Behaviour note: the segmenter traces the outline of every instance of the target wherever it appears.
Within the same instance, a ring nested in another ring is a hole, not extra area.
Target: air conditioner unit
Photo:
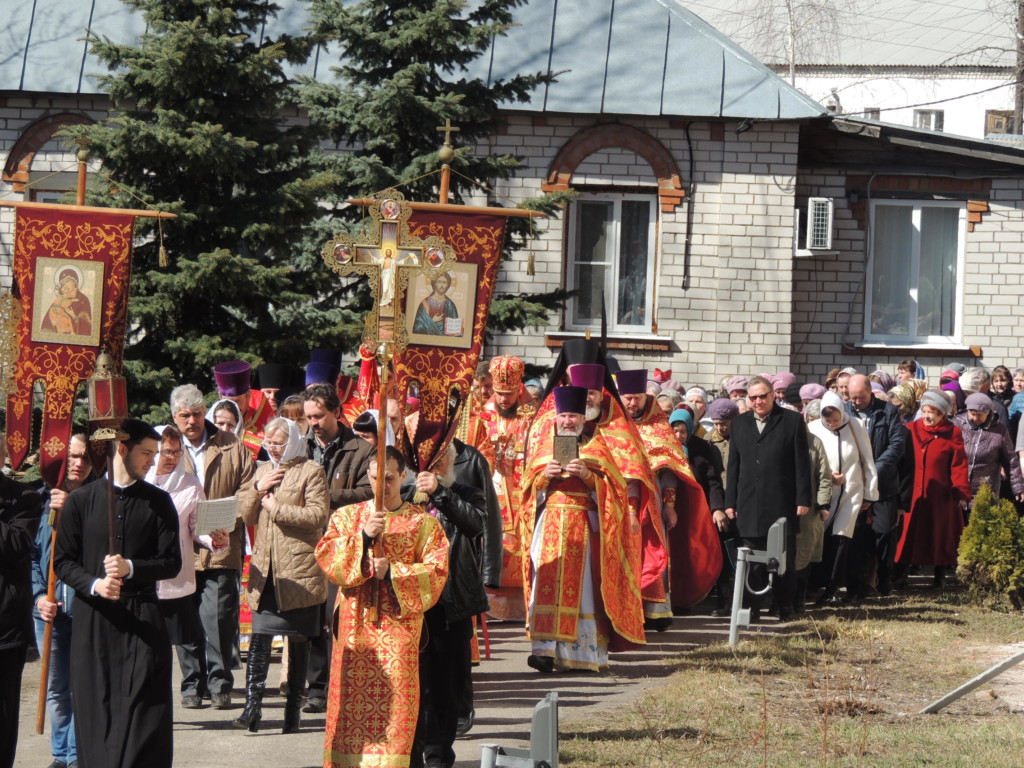
[[[806,221],[805,248],[809,250],[832,250],[833,202],[830,198],[812,197],[808,199]]]

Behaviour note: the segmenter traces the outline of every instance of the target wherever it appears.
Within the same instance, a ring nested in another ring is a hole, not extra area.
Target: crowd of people
[[[744,597],[755,622],[768,610],[782,622],[805,611],[889,595],[906,586],[911,568],[931,566],[935,588],[945,584],[974,497],[982,487],[1023,503],[1024,369],[947,366],[933,387],[916,361],[903,361],[895,372],[834,369],[817,381],[800,381],[789,372],[732,375],[709,389],[677,383],[666,370],[624,369],[593,340],[567,340],[546,382],[526,379],[523,360],[504,354],[479,367],[454,440],[429,469],[409,470],[418,419],[416,393],[373,404],[340,372],[338,356],[316,350],[299,385],[286,366],[259,366],[233,360],[216,366],[217,399],[186,383],[169,393],[172,423],[157,427],[129,418],[102,480],[85,430],[70,436],[61,486],[35,489],[2,475],[0,526],[0,666],[6,670],[0,694],[0,767],[13,764],[24,649],[50,629],[48,694],[53,768],[172,765],[172,645],[181,670],[180,706],[234,710],[235,675],[245,652],[244,703],[230,724],[252,732],[260,729],[275,643],[283,647],[280,689],[286,700],[281,733],[299,732],[302,713],[327,713],[323,765],[453,766],[455,739],[473,726],[472,665],[479,660],[476,627],[482,619],[523,622],[532,646],[525,664],[540,673],[607,670],[611,653],[637,647],[710,594],[716,616],[729,616],[735,547],[764,548],[772,524],[787,519],[786,572],[772,584],[770,607],[752,592]],[[236,505],[234,526],[206,531],[203,502],[220,500]],[[767,578],[755,569],[753,586]]]

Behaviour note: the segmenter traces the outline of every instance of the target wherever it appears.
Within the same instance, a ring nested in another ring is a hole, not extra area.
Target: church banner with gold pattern
[[[414,469],[425,469],[453,437],[458,424],[458,411],[451,403],[465,403],[468,399],[474,372],[482,351],[490,305],[494,294],[507,219],[503,216],[473,212],[450,213],[415,211],[409,221],[409,234],[424,241],[435,236],[453,248],[456,262],[449,271],[431,280],[424,276],[409,281],[397,298],[405,308],[404,317],[409,343],[394,361],[395,385],[402,398],[415,381],[419,391],[419,416],[415,439]]]
[[[7,442],[12,466],[19,467],[33,445],[32,389],[37,380],[44,384],[44,406],[39,441],[42,476],[53,487],[63,479],[67,446],[71,435],[74,404],[79,384],[93,374],[97,355],[102,347],[120,364],[125,336],[134,223],[133,214],[77,211],[40,205],[19,207],[16,214],[13,291],[23,309],[16,332],[20,351],[12,380],[16,390],[7,397]]]

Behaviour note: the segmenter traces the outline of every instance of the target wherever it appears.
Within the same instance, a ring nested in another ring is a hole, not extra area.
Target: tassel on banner
[[[535,255],[531,247],[528,254],[527,267],[527,276],[535,276]]]
[[[166,248],[162,243],[159,248],[159,265],[161,268],[165,268],[169,266],[169,262],[168,253]]]

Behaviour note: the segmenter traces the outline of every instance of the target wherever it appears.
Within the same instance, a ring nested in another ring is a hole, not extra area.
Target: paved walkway
[[[479,766],[482,743],[494,743],[510,746],[527,746],[532,708],[548,691],[559,691],[562,731],[568,723],[581,722],[597,711],[631,700],[669,674],[664,662],[691,648],[727,640],[728,623],[701,613],[675,619],[672,629],[652,635],[648,645],[635,651],[611,656],[612,671],[605,675],[574,673],[543,675],[526,666],[529,649],[521,624],[491,623],[492,657],[474,670],[476,722],[469,734],[456,742],[457,768]],[[303,768],[320,766],[323,745],[324,715],[303,715],[303,732],[293,735],[279,734],[283,719],[284,697],[275,695],[265,698],[263,730],[253,735],[231,728],[229,722],[241,709],[241,697],[236,695],[237,705],[230,711],[182,709],[175,701],[175,766],[183,768],[256,768]],[[40,664],[28,663],[23,680],[19,745],[15,764],[16,768],[45,768],[51,761],[48,735],[37,735],[34,728]],[[771,631],[778,624],[767,619],[755,631]],[[271,680],[276,680],[280,669],[276,663],[271,666]],[[236,673],[236,691],[241,689],[244,673]]]

